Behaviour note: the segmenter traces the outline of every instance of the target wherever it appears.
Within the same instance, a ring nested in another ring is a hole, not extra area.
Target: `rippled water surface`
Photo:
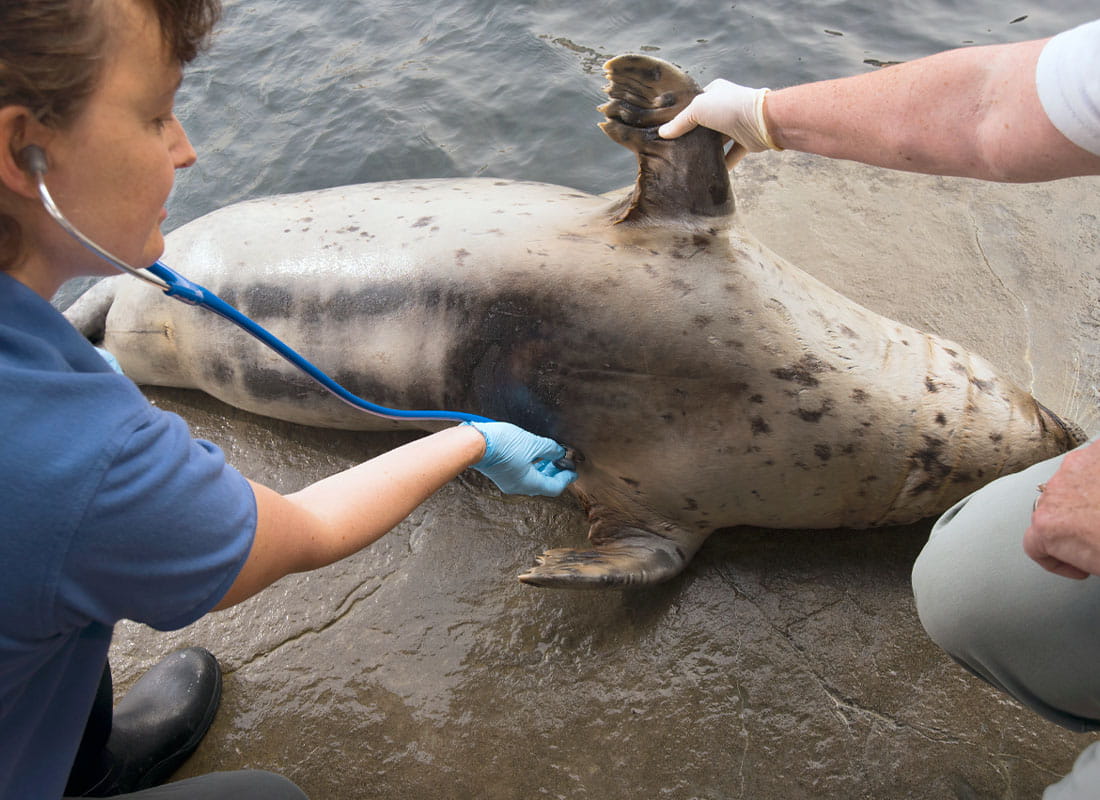
[[[349,183],[403,178],[484,175],[549,181],[591,191],[606,191],[633,180],[634,160],[597,130],[604,59],[625,52],[650,52],[683,67],[703,84],[716,77],[773,87],[876,69],[875,64],[916,58],[948,47],[1022,40],[1048,35],[1097,16],[1092,0],[1007,4],[990,0],[825,1],[611,0],[556,2],[545,0],[414,2],[403,0],[229,0],[215,47],[191,67],[178,110],[200,154],[200,164],[180,177],[168,225],[174,227],[226,203],[251,197]]]

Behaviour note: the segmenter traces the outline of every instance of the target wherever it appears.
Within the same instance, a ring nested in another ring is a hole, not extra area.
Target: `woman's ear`
[[[0,109],[0,184],[6,189],[18,195],[32,199],[37,198],[37,179],[27,165],[24,150],[28,145],[36,145],[44,151],[49,138],[49,129],[35,118],[28,108],[20,106],[6,106]]]

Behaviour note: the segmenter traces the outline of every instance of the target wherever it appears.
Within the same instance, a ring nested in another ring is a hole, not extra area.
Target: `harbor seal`
[[[519,580],[539,586],[586,588],[652,583],[677,575],[713,530],[741,525],[776,528],[866,527],[910,522],[939,512],[989,480],[1066,450],[1082,435],[963,347],[880,316],[837,293],[761,245],[739,222],[719,135],[702,128],[669,142],[654,132],[700,91],[693,79],[665,62],[641,55],[608,61],[604,132],[638,155],[638,180],[629,196],[613,200],[560,186],[490,179],[400,181],[352,186],[249,201],[211,213],[170,234],[165,262],[213,291],[290,343],[354,393],[390,407],[462,410],[510,421],[563,442],[583,455],[573,490],[591,518],[590,548],[549,550]],[[168,299],[144,284],[122,277],[101,282],[67,312],[74,325],[110,350],[137,383],[200,389],[247,411],[309,425],[363,429],[394,426],[340,403],[229,323]]]

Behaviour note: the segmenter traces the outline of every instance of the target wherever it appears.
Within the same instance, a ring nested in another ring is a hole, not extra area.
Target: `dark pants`
[[[145,800],[155,800],[176,798],[194,800],[306,800],[306,795],[290,781],[274,773],[255,770],[245,770],[230,772],[220,772],[171,783],[134,793],[115,796]],[[110,758],[106,745],[111,730],[113,711],[113,686],[110,667],[106,664],[82,740],[69,777],[66,796],[79,796],[97,784],[109,772]]]

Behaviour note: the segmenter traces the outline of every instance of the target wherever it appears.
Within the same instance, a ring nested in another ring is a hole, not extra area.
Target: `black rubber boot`
[[[106,746],[111,764],[110,775],[83,796],[104,797],[139,791],[161,784],[174,773],[195,750],[213,722],[221,694],[221,672],[215,656],[201,648],[189,648],[171,654],[144,674],[115,707],[111,732]]]

